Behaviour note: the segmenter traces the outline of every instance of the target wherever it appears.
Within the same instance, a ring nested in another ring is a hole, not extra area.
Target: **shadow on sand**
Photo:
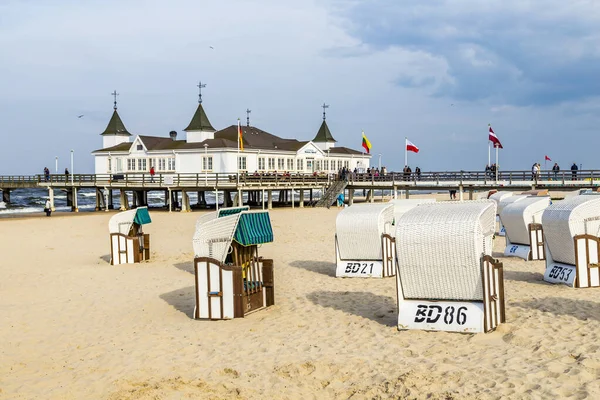
[[[331,308],[372,320],[386,326],[396,326],[397,322],[397,312],[396,299],[390,297],[378,295],[368,292],[348,292],[326,291],[315,291],[306,296],[310,301],[319,306]]]
[[[331,277],[335,277],[336,264],[331,262],[315,261],[303,261],[297,260],[295,261],[291,261],[289,265],[296,268],[301,268],[313,272],[319,273]]]
[[[183,262],[174,264],[175,267],[181,270],[189,273],[193,275],[194,275],[194,263],[191,261],[187,262]]]
[[[110,264],[111,260],[111,255],[109,254],[101,256],[99,258],[104,261],[108,264]]]
[[[536,272],[518,271],[514,271],[504,270],[504,279],[507,280],[518,281],[536,284],[547,285],[551,285],[543,280],[543,274]]]
[[[543,298],[517,302],[513,302],[510,306],[533,309],[544,312],[548,312],[557,315],[565,315],[573,317],[583,321],[593,320],[600,321],[600,303],[586,300],[576,299],[572,299],[564,297],[547,297]]]
[[[183,288],[177,290],[162,294],[159,297],[172,306],[177,310],[185,314],[190,318],[193,318],[193,314],[195,306],[195,286],[191,286]]]

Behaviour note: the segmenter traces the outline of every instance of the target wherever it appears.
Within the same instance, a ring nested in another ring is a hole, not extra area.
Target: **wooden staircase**
[[[335,202],[338,195],[343,192],[348,184],[347,180],[338,180],[333,183],[327,190],[323,196],[316,202],[315,207],[329,207]]]

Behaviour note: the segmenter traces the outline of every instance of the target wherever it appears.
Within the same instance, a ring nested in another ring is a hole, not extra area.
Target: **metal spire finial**
[[[117,108],[117,96],[119,95],[116,91],[115,89],[111,94],[112,96],[113,94],[114,100],[114,105],[113,107],[116,112]]]
[[[324,102],[322,106],[321,106],[323,109],[323,121],[327,120],[326,119],[326,109],[329,108],[329,105],[326,105]]]
[[[249,116],[252,111],[249,109],[246,110],[247,118],[247,125],[249,128],[250,124]]]
[[[202,85],[201,80],[197,86],[199,89],[199,101],[198,101],[200,105],[202,102],[202,98],[201,89],[207,86],[205,85],[207,84],[203,84]]]

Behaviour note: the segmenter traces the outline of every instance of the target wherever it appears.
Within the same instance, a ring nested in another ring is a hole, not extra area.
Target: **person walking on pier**
[[[552,168],[553,173],[554,177],[554,180],[557,180],[558,178],[557,176],[560,171],[560,168],[558,164],[556,162]]]
[[[44,171],[45,180],[47,183],[50,179],[50,172],[48,168],[46,167],[45,166]]]
[[[154,183],[154,179],[155,171],[154,166],[151,166],[150,171],[149,171],[151,179],[151,183]]]
[[[578,168],[576,163],[574,162],[572,166],[571,165],[572,176],[572,180],[577,180],[577,174]]]

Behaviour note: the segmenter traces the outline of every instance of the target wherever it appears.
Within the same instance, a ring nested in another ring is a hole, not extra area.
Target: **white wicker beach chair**
[[[522,258],[525,260],[545,260],[542,221],[542,215],[544,211],[551,203],[549,196],[531,196],[519,201],[506,205],[503,209],[500,215],[501,222],[505,229],[506,235],[506,245],[504,253],[505,256],[514,256]]]
[[[499,203],[503,200],[513,196],[513,192],[504,191],[500,191],[495,193],[494,193],[489,196],[489,199],[495,202],[498,210]]]
[[[111,264],[115,265],[127,263],[137,263],[150,258],[150,241],[149,234],[144,234],[142,230],[142,225],[151,222],[147,207],[138,207],[138,208],[117,213],[111,217],[108,223],[111,247]]]
[[[578,288],[600,286],[599,258],[600,248],[600,196],[592,194],[586,194],[555,202],[544,211],[542,224],[544,229],[546,257],[546,268],[543,280],[553,283],[561,283]]]
[[[243,317],[249,313],[274,304],[273,261],[258,256],[258,248],[260,244],[273,241],[273,234],[268,211],[248,211],[241,209],[230,209],[221,216],[216,212],[201,217],[197,222],[193,239],[196,298],[194,317],[200,319],[229,319]]]
[[[465,332],[488,332],[504,321],[504,299],[502,265],[491,258],[496,209],[495,202],[488,200],[477,201],[447,202],[423,204],[406,212],[398,222],[396,232],[397,254],[397,287],[399,307],[398,329],[417,329]]]
[[[336,235],[335,240],[336,262],[336,277],[386,277],[395,275],[395,240],[393,234],[394,203],[377,203],[375,204],[356,204],[341,210],[336,219]]]
[[[528,197],[527,195],[515,195],[509,196],[504,198],[497,203],[497,212],[498,218],[497,216],[498,227],[497,236],[505,236],[505,229],[499,217],[500,214],[504,208],[508,205],[522,200]]]
[[[428,203],[433,203],[437,200],[433,199],[394,199],[389,201],[394,205],[394,223],[399,220],[402,215],[409,210],[421,204]]]

